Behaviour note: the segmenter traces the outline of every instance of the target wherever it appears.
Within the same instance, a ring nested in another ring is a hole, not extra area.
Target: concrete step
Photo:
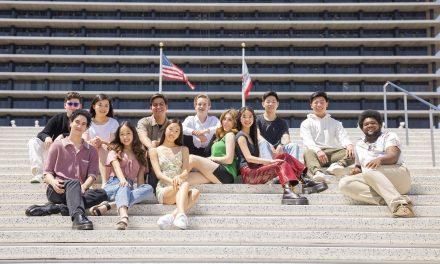
[[[243,246],[239,245],[190,246],[182,245],[160,245],[152,246],[140,244],[133,245],[117,244],[107,244],[100,246],[93,244],[80,244],[76,243],[62,244],[44,244],[31,245],[3,245],[0,249],[0,254],[4,260],[27,260],[56,259],[93,262],[98,261],[115,261],[122,260],[122,262],[130,261],[149,262],[178,261],[205,262],[234,262],[241,261],[250,262],[254,261],[261,262],[285,262],[300,261],[317,262],[322,260],[334,262],[358,262],[362,261],[373,263],[382,261],[408,263],[432,263],[439,261],[440,249],[436,248],[381,247],[372,247],[345,245],[305,245],[297,246],[291,245],[287,246],[281,245],[277,246],[271,245],[264,246],[256,245]]]
[[[336,215],[341,216],[349,216],[370,217],[375,216],[384,217],[391,216],[389,209],[385,206],[361,205],[302,205],[242,204],[197,204],[189,211],[189,215],[216,215],[239,216],[332,216]],[[129,209],[130,215],[162,215],[171,212],[176,207],[171,205],[151,204],[138,204]],[[32,203],[26,204],[0,204],[0,215],[4,216],[23,215],[25,211]],[[414,211],[418,217],[440,217],[440,206],[423,206],[415,205]],[[117,215],[116,210],[112,210],[107,214],[112,215]]]
[[[231,194],[203,193],[200,198],[199,203],[204,204],[281,204],[282,194]],[[47,202],[45,192],[41,191],[37,193],[5,193],[0,194],[0,203],[21,204],[30,204],[28,203],[42,204]],[[314,194],[303,195],[309,199],[309,204],[314,205],[339,205],[358,204],[357,202],[341,194],[337,193],[330,194],[330,193],[323,192],[318,195]],[[421,205],[427,205],[440,206],[440,195],[409,195],[414,204]],[[156,199],[151,200],[145,203],[157,203]]]
[[[207,216],[199,215],[190,215],[190,229],[199,229],[208,230],[213,229],[270,230],[277,230],[281,227],[285,230],[317,230],[342,231],[340,230],[353,231],[357,230],[364,231],[398,231],[402,232],[409,231],[425,232],[429,231],[439,232],[440,218],[428,217],[422,217],[403,219],[386,216],[382,217],[375,216],[362,218],[345,216],[275,216],[219,216],[211,215]],[[65,229],[71,229],[72,223],[70,217],[64,217],[60,215],[54,215],[42,217],[26,217],[23,212],[21,215],[7,216],[0,216],[0,230],[8,231],[15,230],[20,231],[24,229],[28,230],[41,229],[47,230],[54,229],[60,230]],[[154,215],[142,216],[134,215],[130,215],[129,222],[129,229],[143,229],[158,230],[156,222],[160,216]],[[114,225],[120,218],[115,215],[106,215],[104,216],[89,216],[89,218],[94,224],[95,229],[114,229]]]
[[[234,245],[239,246],[255,244],[255,238],[258,237],[258,245],[277,246],[292,246],[308,244],[347,244],[367,246],[367,245],[396,247],[400,246],[409,247],[439,247],[440,243],[440,232],[421,232],[417,231],[399,232],[388,231],[384,232],[333,230],[329,231],[311,230],[296,230],[292,231],[282,230],[187,230],[183,232],[172,230],[128,230],[124,232],[116,230],[93,230],[86,237],[82,231],[62,230],[27,230],[23,231],[0,231],[0,244],[21,243],[30,243],[34,244],[41,243],[100,243],[105,240],[106,244],[114,243],[140,243],[153,246],[158,245],[184,244],[188,246],[205,245]]]
[[[193,186],[202,192],[200,193],[209,193],[232,194],[278,194],[282,193],[281,185],[277,184],[250,185],[246,184],[207,184],[205,185],[199,185]],[[418,195],[431,195],[440,194],[440,189],[437,184],[430,185],[424,184],[412,184],[409,194]],[[0,197],[5,199],[13,194],[17,195],[17,199],[21,195],[31,195],[28,197],[36,196],[35,199],[39,195],[44,193],[44,184],[34,184],[26,183],[29,185],[36,185],[39,187],[28,187],[39,189],[40,192],[33,193],[29,192],[22,193],[24,192],[22,191],[18,193],[16,192],[11,193],[5,192],[0,193]],[[320,194],[340,194],[339,189],[337,183],[330,183],[327,190]],[[295,190],[298,192],[300,191],[300,186],[298,185]],[[3,200],[0,198],[0,202]]]
[[[30,172],[30,168],[29,171],[23,172],[10,172],[2,174],[0,178],[0,186],[2,185],[6,187],[19,188],[23,188],[26,190],[32,190],[36,188],[30,186],[38,186],[38,184],[28,184],[32,176]],[[420,174],[418,170],[411,171],[411,178],[413,183],[422,184],[440,184],[440,170],[434,171],[436,170],[434,168],[433,173]],[[14,184],[20,183],[18,186]],[[438,168],[440,169],[440,164]],[[6,191],[8,190],[3,190]]]

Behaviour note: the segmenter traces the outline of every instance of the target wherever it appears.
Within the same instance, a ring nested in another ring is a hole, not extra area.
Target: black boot
[[[77,213],[73,216],[73,220],[72,229],[77,230],[93,230],[93,223],[86,217],[84,213]]]
[[[301,183],[301,187],[302,193],[307,194],[314,193],[318,193],[324,191],[328,189],[328,185],[324,182],[316,182],[312,180],[306,179],[304,174],[302,174],[300,179]]]
[[[48,203],[44,205],[33,205],[26,209],[25,214],[28,216],[44,216],[53,214],[57,214],[61,212],[61,207],[56,204],[50,203]]]
[[[293,192],[287,184],[284,188],[284,191],[282,199],[282,204],[285,205],[309,205],[308,200],[306,197],[302,197],[299,195]]]

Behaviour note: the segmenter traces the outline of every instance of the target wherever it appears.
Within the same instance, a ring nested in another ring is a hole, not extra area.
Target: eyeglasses
[[[77,102],[68,102],[70,101],[66,102],[66,105],[70,107],[72,106],[77,107],[81,104]]]

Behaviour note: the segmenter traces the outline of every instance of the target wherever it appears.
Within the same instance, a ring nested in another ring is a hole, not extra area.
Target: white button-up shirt
[[[213,116],[207,116],[206,120],[202,123],[197,116],[197,115],[193,116],[188,116],[184,121],[182,124],[183,126],[183,134],[193,136],[193,142],[195,147],[198,148],[205,148],[209,143],[214,134],[216,129],[220,124],[219,120],[217,117]],[[209,129],[209,133],[204,135],[207,137],[207,141],[202,143],[198,137],[191,134],[195,130],[203,130],[205,129]]]

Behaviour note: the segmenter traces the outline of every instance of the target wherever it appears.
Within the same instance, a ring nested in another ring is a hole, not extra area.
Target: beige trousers
[[[371,170],[358,174],[344,177],[339,182],[339,190],[345,195],[355,200],[370,204],[381,205],[387,205],[393,213],[399,204],[407,204],[411,203],[409,197],[405,195],[410,191],[411,185],[411,180],[409,170],[403,165],[382,165],[376,170]]]
[[[325,149],[321,149],[326,155],[329,161],[327,164],[321,164],[314,150],[309,149],[305,150],[304,155],[304,162],[308,169],[308,174],[311,178],[317,171],[325,172],[322,170],[322,166],[328,166],[333,163],[338,162],[345,166],[348,166],[354,163],[354,160],[347,158],[346,153],[346,148],[339,149],[335,148],[327,148]]]

